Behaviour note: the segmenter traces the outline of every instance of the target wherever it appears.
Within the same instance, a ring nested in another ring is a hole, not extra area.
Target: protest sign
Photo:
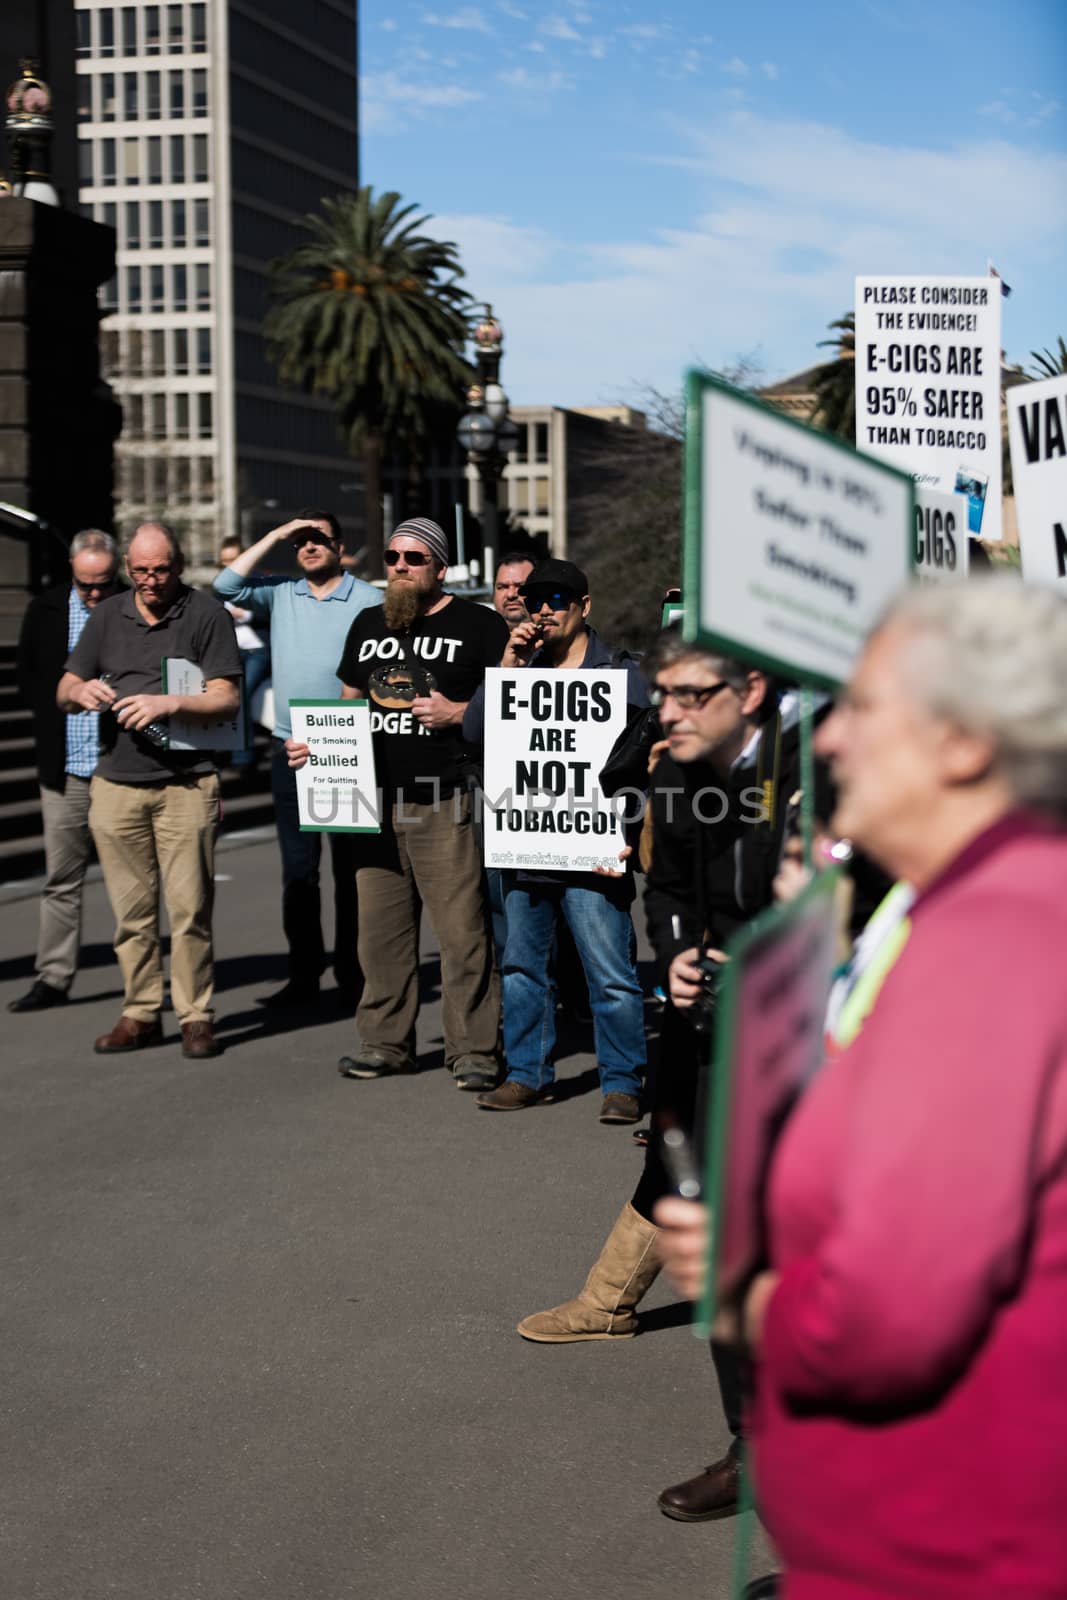
[[[1026,581],[1053,585],[1067,594],[1067,373],[1043,381],[1016,385],[1007,392],[1008,425],[1023,577]]]
[[[289,701],[293,740],[308,745],[310,754],[306,766],[295,771],[300,831],[371,833],[380,832],[380,812],[368,701],[362,700],[329,700],[297,699]]]
[[[715,1218],[708,1283],[698,1328],[705,1334],[719,1308],[739,1305],[754,1274],[767,1265],[765,1219],[766,1187],[773,1148],[793,1106],[822,1061],[825,1017],[836,955],[837,925],[834,896],[838,870],[821,871],[794,902],[768,910],[728,942],[717,1007],[713,1092],[709,1100],[705,1193]]]
[[[859,450],[879,457],[912,474],[918,487],[967,495],[969,533],[977,538],[1002,538],[1002,486],[1000,404],[1001,285],[991,277],[929,277],[900,275],[856,278],[855,330],[856,440]]]
[[[184,715],[173,716],[167,720],[167,749],[184,751],[243,750],[247,744],[245,695],[243,681],[240,686],[240,702],[237,712],[231,716],[221,716],[208,721]],[[162,684],[164,694],[192,696],[205,692],[205,675],[196,664],[184,658],[164,658],[162,662]]]
[[[627,719],[627,675],[625,670],[531,669],[489,669],[485,676],[485,728],[484,821],[486,866],[560,872],[589,872],[598,867],[620,870],[619,853],[626,841],[616,807],[600,791],[598,776]]]
[[[783,416],[745,394],[703,373],[689,374],[686,470],[685,636],[809,684],[833,688],[846,677],[874,620],[910,577],[913,530],[913,488],[907,476],[863,456],[839,440]]]
[[[963,495],[917,487],[915,501],[915,515],[914,556],[916,577],[923,582],[941,582],[967,577],[969,569],[968,502]]]

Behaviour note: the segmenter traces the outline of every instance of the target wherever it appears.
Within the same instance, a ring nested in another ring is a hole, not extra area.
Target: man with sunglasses
[[[356,1014],[359,1042],[354,1055],[341,1057],[338,1068],[346,1078],[371,1079],[415,1070],[420,913],[426,908],[440,945],[444,1060],[459,1089],[481,1089],[496,1082],[499,984],[493,959],[468,782],[469,756],[460,727],[466,706],[488,667],[499,663],[508,628],[493,610],[451,595],[443,588],[449,553],[445,532],[430,518],[405,519],[390,535],[384,556],[388,577],[383,604],[363,612],[352,624],[338,668],[345,698],[368,698],[382,811],[382,833],[363,837],[358,843],[359,953],[365,983]],[[290,759],[295,768],[307,761],[307,746],[289,742]]]
[[[10,1012],[37,1012],[66,1002],[78,963],[83,883],[92,848],[88,822],[90,781],[98,759],[99,717],[95,714],[67,716],[56,705],[56,690],[67,659],[95,607],[116,592],[119,556],[115,540],[106,532],[91,528],[75,534],[70,546],[71,581],[32,598],[24,615],[17,651],[17,678],[22,699],[33,711],[47,877],[42,892],[34,982],[28,992],[9,1004]]]
[[[223,602],[245,608],[255,619],[270,623],[274,709],[271,770],[272,793],[282,866],[282,920],[288,947],[288,981],[263,1003],[276,1009],[315,1002],[326,962],[319,881],[323,835],[300,831],[295,776],[288,764],[284,742],[291,737],[290,701],[297,699],[336,699],[342,695],[336,665],[353,620],[364,609],[379,605],[381,596],[373,586],[342,570],[343,545],[339,523],[331,511],[308,509],[271,531],[225,566],[213,581],[214,592]],[[341,996],[353,1002],[358,992],[357,909],[351,841],[344,834],[329,834],[334,883],[334,973]],[[299,577],[262,575],[257,570],[278,547],[289,547],[301,572]]]
[[[507,1077],[497,1089],[478,1096],[479,1107],[493,1112],[524,1109],[553,1099],[556,991],[549,975],[557,916],[569,926],[587,979],[602,1092],[600,1122],[623,1125],[639,1120],[641,1084],[645,1066],[643,999],[635,965],[635,942],[630,909],[634,895],[632,875],[518,871],[503,874],[506,938],[503,966],[504,1031]],[[624,665],[627,672],[627,703],[631,716],[648,704],[647,687],[636,663],[612,652],[587,624],[591,603],[586,575],[570,561],[547,560],[537,565],[519,591],[529,617],[512,630],[501,666],[594,670]],[[463,722],[468,738],[481,742],[484,729],[484,692],[479,690]]]
[[[171,996],[181,1030],[183,1056],[200,1060],[220,1053],[212,1028],[214,976],[212,931],[214,847],[219,815],[219,781],[210,749],[170,748],[163,730],[171,716],[212,723],[239,710],[241,667],[232,621],[217,600],[182,583],[183,555],[174,532],[154,521],[137,527],[126,554],[126,572],[133,589],[96,606],[69,658],[55,695],[61,711],[101,713],[101,754],[91,785],[89,821],[116,922],[115,948],[124,982],[124,1006],[117,1026],[94,1042],[98,1054],[135,1051],[162,1043],[163,966],[160,933],[160,889],[171,928]],[[164,689],[164,661],[181,658],[199,667],[204,680],[201,692],[180,695]]]

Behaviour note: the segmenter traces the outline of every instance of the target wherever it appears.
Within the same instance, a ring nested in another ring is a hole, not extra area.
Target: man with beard
[[[248,609],[256,619],[270,622],[274,700],[271,779],[283,878],[282,916],[289,949],[288,982],[263,1003],[276,1009],[315,1001],[326,960],[322,930],[319,879],[322,835],[300,830],[295,778],[288,764],[284,743],[291,735],[290,701],[297,699],[333,699],[341,694],[335,664],[355,615],[380,601],[377,589],[341,570],[342,543],[339,524],[332,512],[306,509],[237,555],[214,579],[214,592],[223,602]],[[341,996],[355,1001],[358,984],[356,945],[357,911],[350,843],[347,835],[330,834],[335,904],[334,972]],[[251,576],[272,550],[288,542],[302,574],[298,580],[283,576]]]
[[[488,668],[499,664],[508,640],[508,627],[493,611],[443,592],[449,549],[442,528],[427,518],[403,521],[389,538],[385,554],[388,579],[383,605],[362,612],[352,624],[338,670],[345,698],[369,699],[383,831],[358,843],[359,955],[365,983],[356,1016],[359,1042],[355,1055],[342,1057],[338,1067],[345,1077],[368,1079],[414,1070],[420,910],[425,904],[440,944],[445,1061],[460,1089],[487,1089],[496,1082],[499,1001],[466,768],[469,758],[462,734],[463,713]],[[305,764],[308,748],[289,740],[289,759],[294,768]]]

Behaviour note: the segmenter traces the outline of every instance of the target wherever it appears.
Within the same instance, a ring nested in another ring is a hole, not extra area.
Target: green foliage
[[[1029,375],[1032,379],[1040,379],[1058,376],[1067,372],[1067,346],[1062,335],[1058,338],[1056,350],[1032,351],[1030,353],[1034,366]]]
[[[429,404],[455,400],[472,376],[463,355],[471,302],[460,282],[463,272],[455,244],[434,240],[420,231],[430,218],[415,216],[416,205],[403,206],[395,191],[375,196],[369,185],[355,195],[323,200],[321,212],[304,218],[308,241],[271,265],[271,307],[265,326],[268,349],[283,381],[328,397],[334,403],[340,425],[352,446],[363,447],[371,436],[405,450],[426,434]]]
[[[829,324],[830,330],[836,330],[836,337],[818,342],[820,347],[831,346],[836,352],[835,357],[816,368],[813,383],[816,397],[809,419],[812,424],[851,443],[855,440],[855,315],[851,311]]]

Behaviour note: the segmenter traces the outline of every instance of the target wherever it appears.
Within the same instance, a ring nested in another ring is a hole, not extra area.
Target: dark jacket
[[[62,793],[65,787],[66,739],[66,715],[56,706],[56,691],[68,657],[69,601],[71,586],[70,582],[33,597],[24,614],[17,650],[17,681],[22,701],[33,713],[39,779],[42,787]]]

